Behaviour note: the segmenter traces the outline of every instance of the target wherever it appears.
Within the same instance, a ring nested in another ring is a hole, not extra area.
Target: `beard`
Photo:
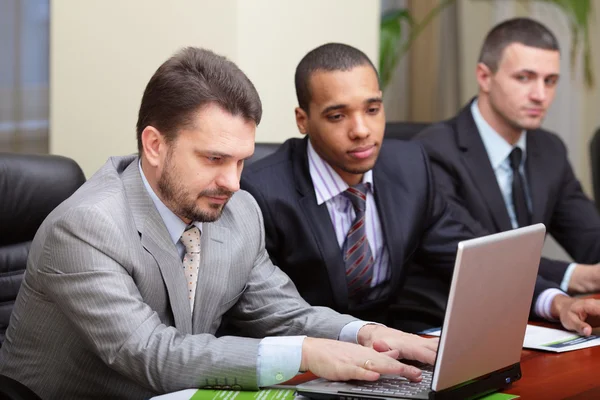
[[[158,181],[158,188],[162,196],[162,199],[165,204],[173,213],[182,218],[197,222],[213,222],[219,219],[227,203],[233,194],[233,192],[223,189],[206,189],[195,195],[181,183],[181,178],[175,173],[171,163],[171,159],[169,155],[165,161],[164,171]],[[203,197],[210,197],[213,196],[227,196],[228,200],[222,204],[209,203],[208,209],[204,209],[197,204],[197,200]]]

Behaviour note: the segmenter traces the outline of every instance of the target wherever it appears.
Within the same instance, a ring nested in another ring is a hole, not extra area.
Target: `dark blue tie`
[[[367,187],[365,182],[348,188],[343,194],[350,200],[354,208],[356,216],[346,237],[343,248],[343,256],[345,264],[349,297],[354,297],[369,289],[371,285],[374,260],[367,238],[366,233],[365,213],[366,205],[366,195]]]

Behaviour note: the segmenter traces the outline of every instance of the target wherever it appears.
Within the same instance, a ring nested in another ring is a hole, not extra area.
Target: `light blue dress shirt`
[[[531,213],[532,209],[532,203],[524,167],[527,155],[526,148],[526,142],[527,132],[523,131],[517,142],[513,147],[492,128],[483,117],[480,112],[477,99],[471,104],[471,111],[491,164],[504,199],[505,204],[510,218],[512,227],[517,229],[518,225],[512,198],[512,188],[513,172],[510,164],[509,155],[515,147],[519,147],[522,151],[523,155],[519,168],[524,184],[525,195],[528,208]],[[548,319],[552,319],[550,313],[552,301],[556,295],[565,293],[557,289],[548,289],[539,296],[536,302],[535,311],[538,316]],[[568,280],[576,264],[571,264],[567,270],[561,284],[561,289],[565,290],[564,286],[568,286]]]
[[[262,387],[280,383],[292,378],[298,373],[301,364],[303,339],[307,336],[286,336],[284,337],[266,337],[259,343],[257,365],[257,372],[258,386]],[[143,183],[166,227],[173,242],[177,248],[179,255],[182,260],[185,254],[185,247],[180,241],[181,236],[184,232],[187,225],[166,206],[158,197],[147,180],[142,170],[140,161],[138,166]],[[358,331],[368,322],[360,321],[355,321],[343,326],[339,336],[339,340],[348,342],[357,343]],[[202,222],[192,222],[197,227],[202,233]]]

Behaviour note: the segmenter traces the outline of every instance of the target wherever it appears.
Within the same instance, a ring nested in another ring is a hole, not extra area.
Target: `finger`
[[[374,341],[373,342],[373,349],[379,352],[386,352],[392,349],[391,348],[384,340],[376,340]]]
[[[389,350],[385,352],[380,353],[380,354],[385,355],[395,360],[399,358],[400,354],[399,350],[395,350],[395,349],[393,350]]]
[[[421,347],[423,348],[418,348],[412,353],[412,357],[409,358],[432,365],[434,364],[437,353],[437,351],[431,349],[426,347]]]
[[[581,335],[588,336],[590,335],[592,330],[591,326],[581,319],[579,315],[575,313],[569,313],[567,317],[568,321],[562,324],[567,328],[575,331]]]
[[[401,363],[397,361],[390,362],[389,359],[382,362],[379,358],[371,362],[368,366],[371,371],[375,371],[381,374],[388,374],[399,375],[405,377],[411,381],[418,382],[422,380],[422,372],[419,368]]]
[[[576,312],[580,313],[584,312],[587,316],[599,316],[600,314],[600,302],[594,299],[587,299],[580,303],[581,307],[582,308]]]
[[[369,381],[374,381],[380,378],[380,373],[377,372],[370,369],[366,369],[361,366],[357,366],[351,365],[349,369],[349,375],[347,380],[352,379],[362,380]]]
[[[435,361],[436,356],[437,352],[437,347],[438,341],[429,342],[429,338],[425,340],[420,340],[415,343],[409,345],[405,345],[402,349],[400,356],[402,358],[413,360],[417,360],[432,365]]]

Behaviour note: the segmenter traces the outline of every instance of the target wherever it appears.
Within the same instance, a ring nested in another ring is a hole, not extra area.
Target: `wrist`
[[[556,319],[560,319],[560,317],[562,310],[569,306],[573,302],[572,298],[566,295],[559,294],[555,296],[552,302],[551,309],[551,316]]]
[[[309,337],[305,337],[302,344],[301,358],[301,362],[299,370],[299,372],[304,372],[308,371],[310,348],[311,346],[313,340],[314,342],[314,338]]]
[[[359,329],[357,336],[357,343],[363,346],[370,347],[373,341],[373,335],[376,330],[380,325],[372,324],[368,323]]]

